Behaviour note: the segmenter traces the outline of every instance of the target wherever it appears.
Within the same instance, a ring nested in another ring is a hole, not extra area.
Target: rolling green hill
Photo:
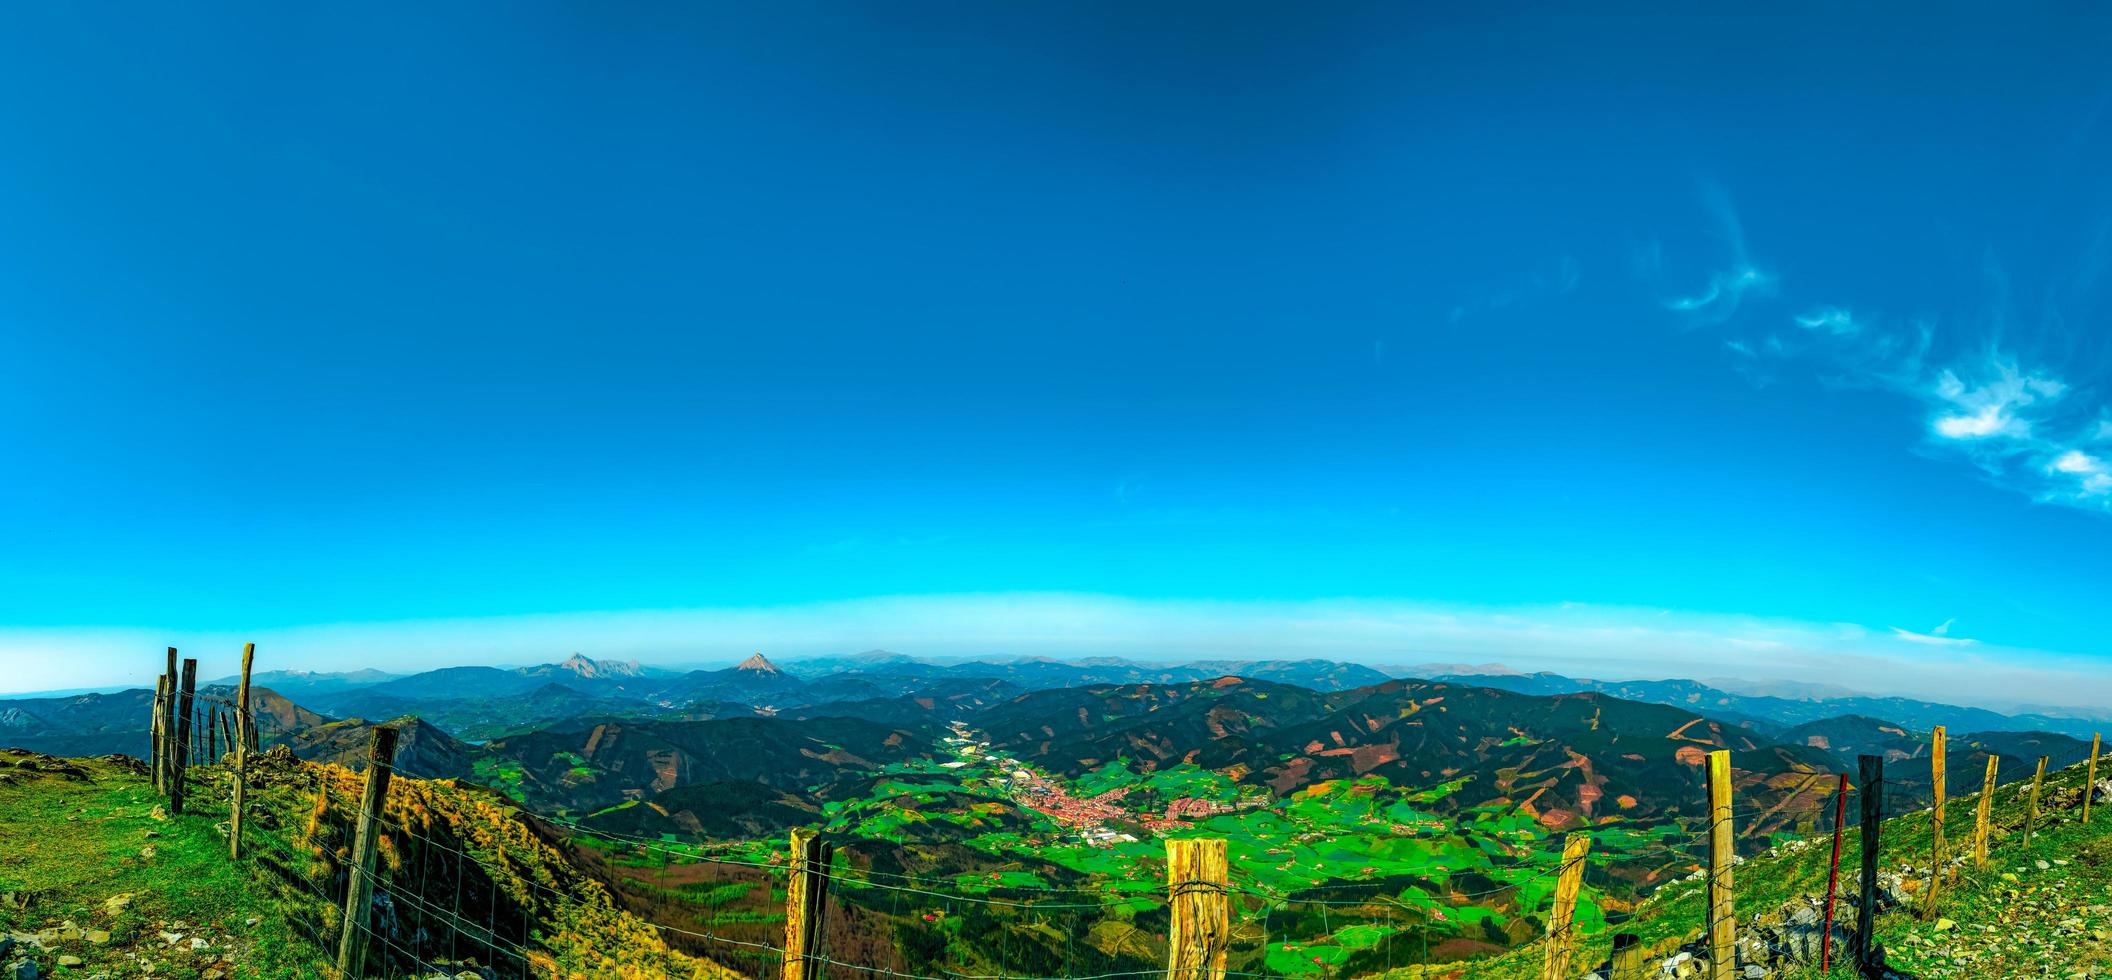
[[[363,777],[339,766],[302,762],[281,747],[251,760],[252,807],[243,861],[230,861],[224,832],[232,774],[217,765],[193,769],[189,812],[171,817],[137,762],[126,758],[66,760],[0,749],[0,907],[0,961],[9,976],[139,976],[199,980],[227,977],[304,980],[327,975],[338,932],[353,818]],[[565,978],[612,977],[724,980],[733,976],[722,964],[669,949],[656,930],[619,908],[608,888],[572,864],[541,828],[493,794],[457,783],[398,778],[381,816],[369,964],[371,976],[523,974]]]

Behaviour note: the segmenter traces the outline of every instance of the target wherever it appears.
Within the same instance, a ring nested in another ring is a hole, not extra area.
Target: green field
[[[958,740],[940,755],[889,766],[862,797],[826,803],[824,833],[848,845],[838,862],[851,869],[857,841],[954,844],[987,856],[994,866],[954,874],[943,886],[956,894],[1030,895],[1061,880],[1090,882],[1110,919],[1124,921],[1163,905],[1165,838],[1210,837],[1227,839],[1240,925],[1250,935],[1252,958],[1272,971],[1320,975],[1405,942],[1421,954],[1453,938],[1507,948],[1540,933],[1555,885],[1563,840],[1514,808],[1476,808],[1440,813],[1437,805],[1464,786],[1463,780],[1422,787],[1397,787],[1379,776],[1315,784],[1287,797],[1187,764],[1142,773],[1118,759],[1070,781],[973,744]],[[1641,827],[1614,822],[1593,830],[1592,864],[1605,869],[1692,839],[1675,826]],[[1577,905],[1576,922],[1586,936],[1598,935],[1632,903],[1633,894],[1608,896],[1597,883],[1616,879],[1592,874]],[[1119,793],[1108,817],[1089,826],[1068,825],[1036,810],[1051,791],[1079,801]],[[711,852],[766,860],[782,846],[773,841],[715,842]],[[1191,809],[1208,803],[1220,811],[1167,823],[1168,808],[1178,800]]]

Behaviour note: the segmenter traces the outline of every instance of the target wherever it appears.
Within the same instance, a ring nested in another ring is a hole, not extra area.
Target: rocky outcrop
[[[1789,967],[1818,964],[1826,933],[1824,896],[1807,894],[1774,911],[1756,914],[1739,924],[1736,948],[1738,975],[1749,980],[1760,980],[1777,975]],[[1698,937],[1658,962],[1655,976],[1669,980],[1709,976],[1711,950],[1705,937]],[[1858,895],[1844,894],[1837,897],[1832,930],[1833,959],[1843,959],[1855,945],[1855,924],[1860,906]],[[1882,914],[1907,906],[1911,900],[1905,875],[1887,872],[1878,876],[1877,913]],[[1611,964],[1602,964],[1598,971],[1587,975],[1581,980],[1602,980],[1611,975]],[[1880,945],[1877,958],[1882,962],[1883,951]]]

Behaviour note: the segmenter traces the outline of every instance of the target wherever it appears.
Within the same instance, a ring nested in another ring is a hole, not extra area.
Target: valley
[[[1690,879],[1705,867],[1702,755],[1728,750],[1738,779],[1738,852],[1751,855],[1831,828],[1834,776],[1868,753],[1902,765],[1887,806],[1926,805],[1927,734],[1855,713],[1792,725],[1585,690],[1536,695],[1471,681],[1371,678],[1347,665],[1297,661],[1251,671],[1315,684],[1102,662],[933,665],[889,656],[790,673],[760,656],[725,671],[659,672],[583,659],[502,672],[458,668],[350,684],[303,678],[317,704],[411,712],[379,718],[330,716],[260,689],[265,743],[301,759],[359,770],[372,729],[383,723],[398,731],[397,773],[486,791],[550,828],[570,860],[632,912],[702,935],[765,944],[782,923],[781,892],[770,883],[793,829],[814,829],[836,845],[838,941],[884,967],[914,974],[1047,972],[1056,953],[1101,973],[1146,968],[1157,956],[1169,839],[1226,840],[1238,962],[1280,976],[1360,975],[1420,963],[1474,962],[1528,946],[1545,934],[1567,834],[1587,830],[1592,842],[1571,923],[1579,937],[1599,938],[1631,921],[1669,884]],[[2086,746],[2057,733],[1993,731],[1951,737],[1947,761],[1955,772],[1976,772],[1989,757],[2013,774],[2041,753],[2071,760]],[[62,748],[123,734],[125,695],[91,695],[33,705],[43,726],[75,716],[99,727],[61,737]],[[671,948],[708,956],[709,942],[675,934]],[[492,696],[453,697],[469,682]]]

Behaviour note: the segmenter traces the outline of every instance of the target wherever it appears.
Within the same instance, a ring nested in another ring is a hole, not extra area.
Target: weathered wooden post
[[[250,681],[254,652],[254,643],[245,643],[242,656],[240,680],[234,717],[239,728],[238,737],[230,739],[235,756],[230,827],[230,860],[240,860],[246,797],[246,762],[249,751],[248,733],[250,708]]]
[[[822,842],[813,828],[796,828],[790,835],[790,861],[786,903],[786,928],[782,962],[782,980],[814,980],[813,960],[820,952],[818,945],[826,909],[828,870],[833,858],[833,845]]]
[[[1581,886],[1590,839],[1582,832],[1567,835],[1548,924],[1547,949],[1543,970],[1543,980],[1570,980],[1570,963],[1576,944],[1573,927],[1575,906]]]
[[[1923,918],[1933,918],[1936,914],[1939,892],[1946,870],[1946,803],[1947,797],[1946,772],[1947,734],[1946,726],[1936,726],[1933,731],[1931,764],[1934,799],[1932,814],[1932,870],[1922,912]]]
[[[1223,839],[1167,840],[1170,925],[1167,980],[1224,980],[1230,935],[1227,842]]]
[[[808,827],[792,831],[792,877],[786,881],[786,949],[784,953],[784,980],[814,980],[815,957],[822,955],[822,921],[828,917],[828,867],[836,856],[836,845],[825,843]]]
[[[164,794],[170,793],[174,766],[177,704],[180,687],[179,678],[178,649],[170,646],[166,651],[167,661],[165,675],[167,697],[162,709],[163,713],[162,724],[163,733],[161,758],[162,790]]]
[[[1991,816],[1991,806],[1996,791],[2000,756],[1990,752],[1987,762],[1983,789],[1977,804],[1974,843],[1975,866],[1983,868],[1987,865]]]
[[[187,657],[182,664],[180,691],[178,701],[173,759],[170,775],[170,813],[181,814],[186,792],[185,782],[189,758],[194,702],[197,661]]]
[[[2101,732],[2093,734],[2092,745],[2087,768],[2081,820],[2085,825],[2090,821],[2092,799],[2095,793],[2097,765],[2101,740]]]
[[[165,763],[167,734],[165,728],[168,715],[167,703],[169,698],[168,680],[166,676],[157,676],[152,719],[150,725],[151,757],[149,761],[152,783],[157,792],[166,792]]]
[[[1831,858],[1829,868],[1829,879],[1824,917],[1824,930],[1821,942],[1821,974],[1829,973],[1832,932],[1835,914],[1839,873],[1839,867],[1844,831],[1846,798],[1849,785],[1849,777],[1844,772],[1838,775],[1837,801]]]
[[[1736,934],[1734,906],[1733,867],[1735,860],[1735,840],[1733,831],[1730,753],[1727,749],[1707,754],[1707,786],[1710,802],[1709,851],[1710,866],[1707,893],[1707,926],[1710,945],[1710,976],[1715,980],[1733,980],[1737,973],[1735,964]]]
[[[2043,755],[2039,758],[2030,793],[2023,838],[2023,846],[2029,846],[2036,821],[2039,815],[2039,806],[2044,775],[2048,764],[2048,757]]]
[[[807,942],[811,934],[806,922],[808,903],[806,895],[811,883],[807,868],[810,854],[818,857],[820,843],[814,830],[807,828],[793,828],[790,833],[789,841],[784,934],[781,970],[782,980],[806,980]]]
[[[393,727],[376,727],[372,732],[366,778],[356,828],[354,848],[351,858],[351,877],[343,911],[343,922],[336,963],[340,980],[359,980],[363,977],[367,946],[364,934],[369,927],[376,843],[380,818],[386,799],[398,734]]]
[[[1612,980],[1646,980],[1644,952],[1639,935],[1632,933],[1619,933],[1613,936],[1611,958]]]
[[[1861,825],[1861,864],[1857,932],[1854,945],[1856,963],[1865,975],[1873,972],[1878,951],[1874,936],[1878,883],[1878,868],[1883,802],[1883,756],[1862,755],[1858,757]]]
[[[206,752],[205,759],[206,763],[210,764],[217,761],[220,755],[218,737],[219,708],[215,705],[208,707],[206,718],[205,731]]]

